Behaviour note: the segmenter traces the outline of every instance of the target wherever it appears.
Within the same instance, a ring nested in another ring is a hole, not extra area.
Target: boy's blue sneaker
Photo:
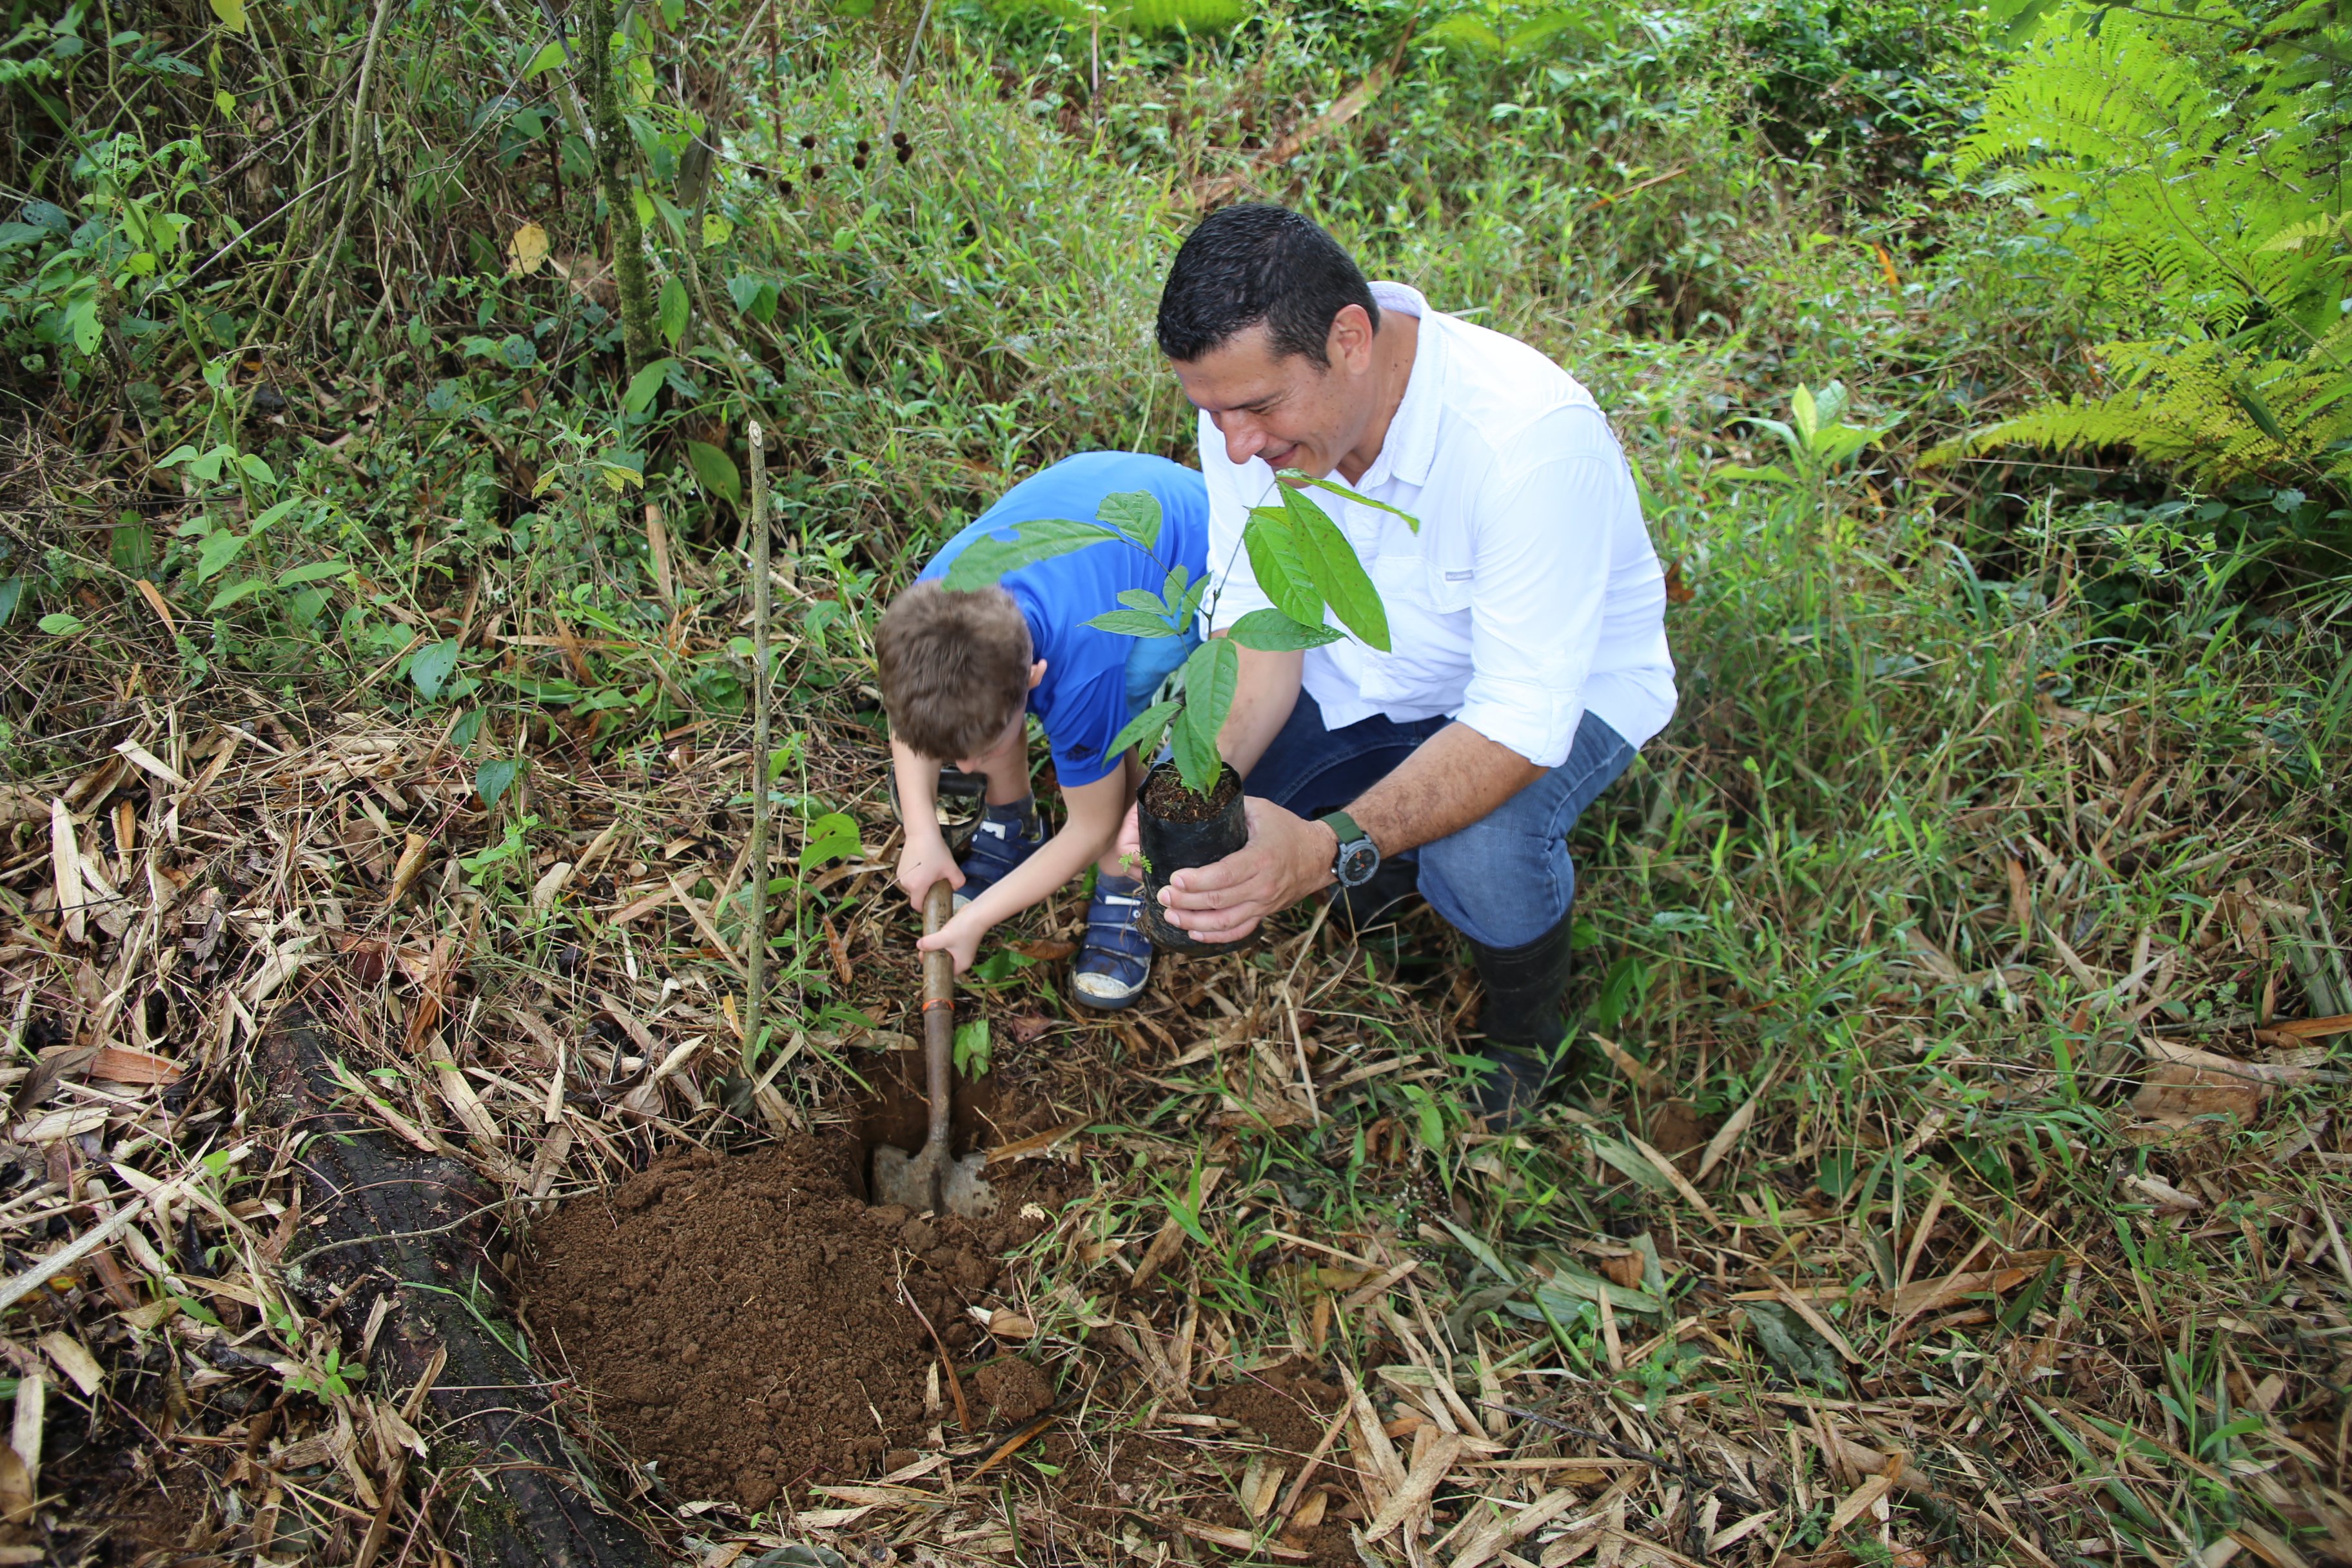
[[[1144,894],[1140,879],[1098,875],[1088,913],[1086,939],[1076,962],[1072,990],[1073,1000],[1098,1010],[1119,1010],[1131,1005],[1149,983],[1153,949],[1139,924]]]
[[[986,806],[973,831],[969,849],[960,865],[965,878],[964,885],[954,893],[953,908],[960,910],[1028,858],[1045,840],[1044,829],[1033,797],[1014,804]]]

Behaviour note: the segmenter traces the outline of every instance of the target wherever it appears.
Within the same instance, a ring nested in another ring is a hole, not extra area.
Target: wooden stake
[[[751,488],[749,521],[753,621],[751,836],[750,853],[751,889],[743,1057],[747,1072],[759,1042],[764,1016],[766,896],[768,888],[770,708],[771,704],[770,642],[771,595],[769,489],[762,426],[755,418],[747,427]]]

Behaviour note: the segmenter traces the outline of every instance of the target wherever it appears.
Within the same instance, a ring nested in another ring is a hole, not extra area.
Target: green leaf
[[[1183,668],[1184,709],[1176,725],[1179,769],[1188,788],[1205,796],[1217,782],[1221,761],[1215,742],[1231,708],[1238,679],[1238,650],[1228,638],[1213,638],[1202,644],[1187,659]]]
[[[1244,540],[1257,584],[1278,609],[1294,620],[1311,625],[1322,622],[1325,604],[1302,551],[1289,513],[1281,507],[1253,507],[1244,529]]]
[[[1667,1178],[1635,1150],[1626,1144],[1588,1130],[1586,1137],[1594,1153],[1638,1184],[1663,1194],[1672,1194],[1674,1189]]]
[[[8,624],[23,596],[25,579],[20,575],[0,580],[0,626]]]
[[[207,536],[199,546],[197,581],[203,584],[216,575],[241,553],[248,541],[246,537],[223,529]]]
[[[1106,498],[1098,510],[1097,520],[1120,532],[1147,551],[1156,550],[1163,522],[1163,510],[1156,498],[1147,491],[1116,493]]]
[[[437,700],[457,663],[460,648],[457,639],[446,639],[428,646],[416,653],[409,666],[409,676],[420,694],[429,700]]]
[[[1277,477],[1283,480],[1299,484],[1337,495],[1354,503],[1392,515],[1406,522],[1416,534],[1421,524],[1418,518],[1393,506],[1376,500],[1332,479],[1313,477],[1296,469],[1285,469]]]
[[[41,617],[37,624],[40,630],[47,635],[62,637],[76,634],[86,628],[79,617],[68,612],[53,612]]]
[[[1322,598],[1346,627],[1369,646],[1385,653],[1391,647],[1388,625],[1380,597],[1354,551],[1335,522],[1302,492],[1285,489],[1283,498],[1298,538],[1300,553]],[[1323,619],[1318,616],[1293,617],[1313,624]]]
[[[1307,626],[1275,609],[1261,609],[1245,614],[1229,629],[1229,638],[1241,646],[1258,651],[1295,651],[1322,646],[1340,639],[1341,632],[1327,626]]]
[[[244,0],[210,0],[211,9],[223,26],[233,32],[243,34],[248,30]]]
[[[1129,608],[1165,616],[1168,613],[1168,603],[1160,596],[1141,589],[1125,589],[1118,595],[1118,603]]]
[[[856,819],[844,813],[827,813],[808,821],[799,862],[804,871],[830,859],[863,856],[863,848]]]
[[[1117,635],[1150,638],[1172,637],[1179,635],[1164,616],[1158,613],[1131,609],[1105,612],[1083,623],[1092,628]]]
[[[1822,422],[1814,394],[1801,383],[1791,396],[1792,421],[1796,434],[1804,447],[1810,448]]]
[[[1220,776],[1222,761],[1213,743],[1204,745],[1194,730],[1184,722],[1181,713],[1170,734],[1172,757],[1185,788],[1204,797]]]
[[[1157,738],[1164,728],[1181,710],[1183,704],[1172,700],[1153,704],[1136,716],[1116,736],[1106,752],[1106,757],[1115,758],[1122,755],[1130,748]]]
[[[705,488],[740,508],[742,503],[742,488],[740,474],[730,456],[720,447],[708,443],[689,440],[687,445],[689,462],[697,477]]]
[[[1762,481],[1793,486],[1799,482],[1795,477],[1779,465],[1769,465],[1759,468],[1734,465],[1727,465],[1716,470],[1718,476],[1728,479]]]
[[[670,372],[678,366],[676,359],[665,358],[648,363],[633,376],[624,397],[624,410],[630,415],[643,414],[650,407]]]
[[[1604,1293],[1615,1309],[1655,1315],[1664,1313],[1664,1301],[1643,1291],[1622,1287],[1548,1255],[1546,1259],[1553,1274],[1537,1292],[1556,1303],[1555,1311],[1572,1312],[1575,1300],[1598,1301]]]
[[[235,605],[268,586],[267,580],[260,578],[248,578],[225,588],[215,595],[207,606],[207,614],[216,613]]]
[[[687,289],[682,280],[674,276],[666,281],[659,294],[657,304],[658,327],[663,338],[675,349],[681,342],[689,315],[689,303]]]
[[[248,531],[249,536],[260,534],[286,517],[300,503],[301,498],[296,497],[272,505],[254,520]]]
[[[1516,1282],[1518,1278],[1517,1272],[1508,1267],[1484,1239],[1466,1230],[1446,1216],[1438,1215],[1440,1222],[1472,1256],[1499,1279],[1507,1283]]]
[[[278,585],[282,588],[289,588],[345,575],[352,570],[348,560],[337,560],[315,563],[290,570],[279,577]]]
[[[994,584],[1006,574],[1036,562],[1069,553],[1121,536],[1099,524],[1060,519],[1029,521],[1017,526],[1010,538],[1000,538],[992,533],[975,540],[958,554],[945,576],[943,586],[965,593]]]
[[[499,799],[512,786],[524,766],[523,759],[509,757],[485,760],[478,765],[475,775],[475,787],[486,808],[495,806]]]
[[[982,1017],[957,1026],[954,1032],[952,1051],[955,1071],[969,1080],[987,1075],[991,1066],[991,1038],[988,1019]]]
[[[237,458],[237,465],[252,480],[263,485],[275,485],[278,477],[263,458],[255,454],[244,454]]]
[[[564,63],[565,56],[562,40],[552,40],[542,47],[532,58],[521,75],[521,79],[527,81]]]

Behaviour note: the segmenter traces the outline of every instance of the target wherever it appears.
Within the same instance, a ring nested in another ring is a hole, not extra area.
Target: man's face
[[[1329,474],[1360,441],[1378,412],[1379,386],[1372,366],[1372,330],[1362,308],[1349,304],[1335,318],[1327,344],[1330,364],[1318,367],[1307,354],[1277,355],[1265,322],[1254,324],[1192,361],[1172,363],[1181,384],[1193,405],[1210,416],[1223,439],[1229,458],[1238,466],[1258,457],[1276,470],[1295,468],[1318,479]]]

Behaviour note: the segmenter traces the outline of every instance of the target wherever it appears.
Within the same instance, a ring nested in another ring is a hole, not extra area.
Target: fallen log
[[[594,1468],[566,1436],[542,1378],[514,1349],[524,1342],[484,1248],[497,1227],[497,1204],[482,1181],[456,1159],[419,1152],[335,1106],[350,1098],[335,1076],[331,1047],[306,1017],[297,1013],[261,1042],[267,1119],[299,1138],[302,1223],[281,1260],[289,1285],[315,1302],[335,1301],[332,1317],[355,1352],[378,1300],[386,1302],[368,1368],[389,1398],[428,1384],[415,1425],[429,1442],[432,1468],[444,1473],[435,1516],[471,1568],[649,1568],[669,1561],[655,1541],[604,1506]],[[359,1557],[377,1557],[394,1510],[389,1494]]]

